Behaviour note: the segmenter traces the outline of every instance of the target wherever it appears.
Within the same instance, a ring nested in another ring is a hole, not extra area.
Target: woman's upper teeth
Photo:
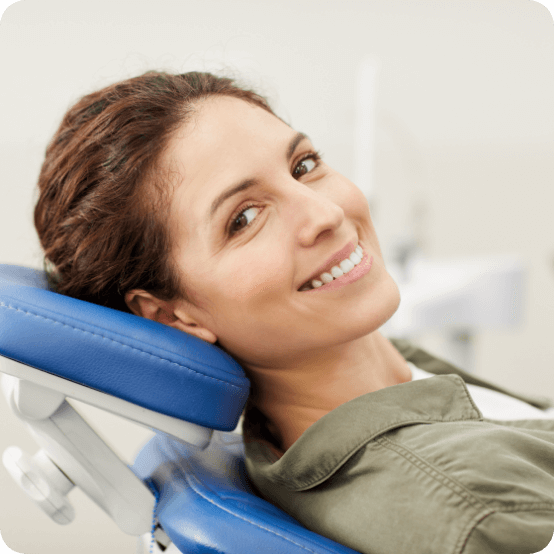
[[[318,279],[314,279],[309,283],[307,283],[301,287],[300,291],[309,290],[313,288],[318,288],[351,271],[354,267],[360,263],[363,255],[363,252],[360,246],[358,245],[352,254],[347,258],[331,268],[329,272],[325,272],[320,275]]]

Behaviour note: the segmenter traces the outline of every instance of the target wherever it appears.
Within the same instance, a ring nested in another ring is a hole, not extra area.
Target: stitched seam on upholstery
[[[234,513],[228,509],[222,506],[203,494],[197,487],[198,480],[193,475],[186,473],[184,473],[185,478],[193,491],[202,498],[232,516],[244,521],[269,533],[277,536],[313,554],[317,554],[319,553],[277,532],[238,514]],[[319,546],[322,548],[329,549]]]
[[[445,474],[437,468],[431,465],[426,461],[415,454],[406,448],[384,437],[381,437],[375,440],[384,447],[395,451],[419,469],[427,474],[436,481],[447,487],[458,496],[470,504],[475,507],[487,508],[487,505],[476,497],[464,486]]]
[[[42,315],[38,314],[8,305],[3,302],[0,302],[0,307],[9,309],[49,321],[55,324],[61,325],[80,332],[110,341],[122,347],[125,347],[176,366],[181,367],[202,377],[216,381],[240,390],[240,387],[232,383],[210,376],[206,375],[186,366],[138,348],[99,334],[64,323],[55,320]]]

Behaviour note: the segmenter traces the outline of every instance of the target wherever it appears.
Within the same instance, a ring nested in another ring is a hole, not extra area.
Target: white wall
[[[426,254],[436,257],[515,252],[525,260],[530,273],[524,324],[516,330],[485,332],[477,340],[477,372],[523,391],[554,395],[554,270],[554,182],[554,26],[548,10],[532,0],[489,0],[480,3],[461,0],[279,0],[203,0],[98,0],[92,3],[69,0],[22,0],[9,8],[0,23],[0,262],[40,266],[41,258],[32,223],[34,187],[46,143],[69,104],[81,95],[112,82],[154,68],[181,70],[234,66],[272,100],[280,114],[295,127],[308,133],[330,164],[352,178],[356,65],[368,55],[380,62],[377,114],[375,173],[375,216],[386,250],[417,204],[425,208],[418,237]],[[78,522],[64,529],[50,523],[17,492],[0,467],[0,530],[11,547],[27,554],[54,552],[134,552],[133,541],[119,535],[98,511],[77,495]],[[0,450],[14,442],[35,450],[0,403]]]

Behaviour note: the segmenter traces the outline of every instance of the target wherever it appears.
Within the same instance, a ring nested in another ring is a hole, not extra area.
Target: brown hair
[[[45,254],[45,265],[51,284],[58,292],[128,312],[124,299],[125,293],[133,289],[144,289],[165,300],[177,297],[188,298],[170,262],[171,240],[167,220],[172,184],[169,168],[164,168],[161,159],[175,131],[189,119],[197,102],[218,94],[238,98],[272,112],[264,98],[249,90],[241,88],[231,79],[195,72],[177,75],[160,72],[149,73],[117,83],[83,97],[65,115],[59,128],[48,146],[38,182],[39,196],[34,215],[36,228]]]

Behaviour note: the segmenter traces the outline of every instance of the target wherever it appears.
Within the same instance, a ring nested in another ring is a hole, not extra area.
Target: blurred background
[[[296,129],[307,132],[328,163],[358,184],[366,192],[385,255],[400,284],[403,299],[400,310],[385,331],[407,337],[489,379],[523,392],[554,397],[554,107],[554,24],[548,9],[533,0],[417,0],[290,0],[270,1],[100,0],[90,3],[67,0],[21,0],[6,10],[0,26],[0,262],[42,267],[41,253],[32,223],[36,181],[46,145],[68,107],[83,94],[153,68],[176,71],[207,70],[239,77],[268,97],[278,114]],[[109,519],[77,491],[71,493],[78,517],[68,528],[59,528],[23,496],[0,466],[0,530],[11,549],[27,554],[56,552],[135,553],[135,539],[121,535]],[[101,430],[129,459],[146,435],[132,425],[88,408]],[[22,426],[0,401],[0,451],[15,443],[33,454],[36,448]]]

